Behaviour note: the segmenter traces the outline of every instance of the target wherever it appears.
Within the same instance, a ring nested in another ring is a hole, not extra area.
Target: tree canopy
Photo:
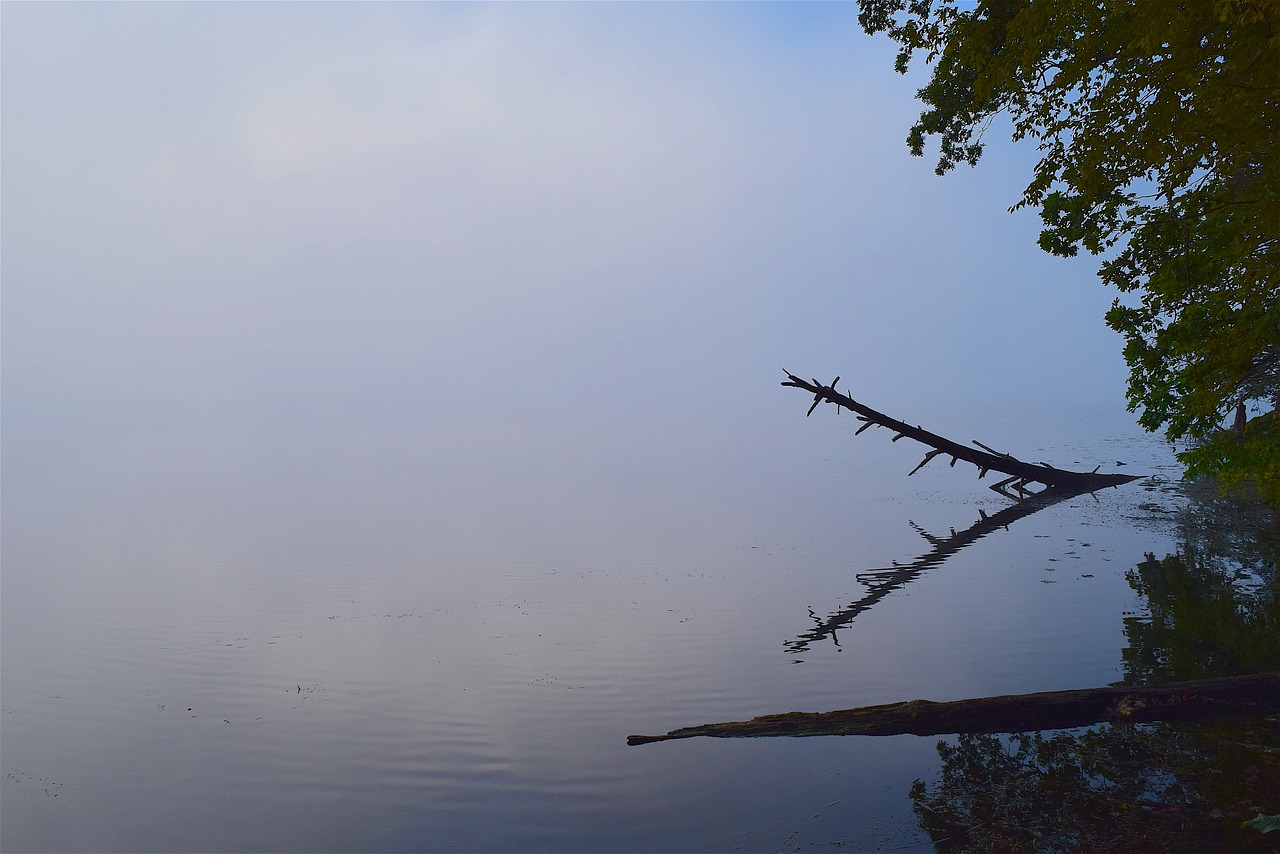
[[[1229,483],[1247,476],[1280,501],[1280,190],[1275,140],[1280,139],[1280,0],[984,0],[960,5],[953,0],[860,0],[860,24],[869,34],[885,33],[899,44],[896,70],[905,73],[914,55],[923,54],[933,74],[918,96],[926,107],[906,138],[912,154],[922,155],[931,137],[939,141],[938,175],[981,157],[985,135],[998,115],[1012,121],[1012,138],[1034,142],[1041,157],[1021,198],[1011,209],[1037,207],[1044,225],[1038,242],[1047,252],[1070,257],[1082,249],[1100,257],[1099,277],[1120,292],[1105,320],[1125,338],[1129,407],[1148,430],[1164,429],[1170,442],[1184,440],[1191,446],[1180,455],[1192,473],[1213,473]],[[1268,412],[1237,435],[1221,430],[1224,420],[1241,405]]]

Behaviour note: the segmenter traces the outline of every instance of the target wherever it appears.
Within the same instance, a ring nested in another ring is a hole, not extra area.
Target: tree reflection
[[[1256,672],[1274,667],[1280,659],[1280,597],[1276,596],[1274,573],[1268,583],[1248,575],[1230,575],[1227,567],[1190,547],[1159,560],[1151,555],[1126,574],[1131,587],[1146,599],[1148,613],[1126,616],[1123,629],[1130,645],[1123,652],[1126,672],[1125,684],[1144,684]]]
[[[1126,684],[1140,684],[1246,673],[1275,668],[1280,662],[1280,598],[1277,594],[1277,553],[1280,542],[1280,515],[1264,506],[1205,492],[1199,484],[1179,522],[1181,545],[1179,552],[1158,560],[1151,554],[1126,575],[1131,587],[1146,599],[1146,613],[1126,616],[1123,627],[1130,646],[1124,652]]]
[[[1257,813],[1280,812],[1280,729],[1276,716],[1266,719],[1126,726],[1106,724],[1084,731],[1011,735],[964,735],[938,745],[942,766],[934,786],[916,781],[910,794],[920,823],[940,851],[1115,851],[1124,849],[1188,851],[1280,850],[1280,834],[1263,835],[1239,824]],[[1280,669],[1280,599],[1277,595],[1277,515],[1265,506],[1195,494],[1180,520],[1181,548],[1160,560],[1151,555],[1126,574],[1130,584],[1145,600],[1144,612],[1126,616],[1125,684],[1143,684]]]
[[[1275,721],[1240,721],[1199,725],[1103,726],[1077,734],[961,735],[955,744],[939,743],[942,768],[939,781],[930,789],[917,780],[910,794],[921,825],[941,852],[1035,851],[1052,852],[1150,850],[1199,852],[1233,850],[1280,850],[1280,843],[1238,825],[1259,812],[1273,812],[1280,785],[1280,761],[1267,747],[1276,745]]]

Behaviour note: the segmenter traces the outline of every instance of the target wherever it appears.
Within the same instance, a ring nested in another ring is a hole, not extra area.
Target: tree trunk
[[[628,745],[702,736],[725,738],[782,736],[1007,733],[1080,727],[1102,722],[1131,723],[1280,713],[1280,671],[1150,686],[1112,686],[1090,689],[989,697],[946,702],[919,700],[820,713],[793,712],[762,716],[750,720],[686,727],[659,736],[629,735]]]

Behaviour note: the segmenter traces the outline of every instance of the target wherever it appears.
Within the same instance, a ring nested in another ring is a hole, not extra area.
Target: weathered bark
[[[629,745],[702,736],[722,738],[839,735],[930,735],[976,733],[1008,733],[1080,727],[1102,722],[1135,723],[1280,713],[1280,672],[1273,672],[1149,686],[1113,686],[1090,689],[1001,696],[945,702],[919,700],[820,713],[794,712],[757,717],[750,720],[686,727],[659,736],[629,735]]]
[[[808,382],[787,371],[788,380],[782,386],[801,388],[815,395],[809,414],[824,400],[855,412],[863,424],[858,433],[873,425],[895,430],[893,441],[906,437],[933,448],[909,475],[913,474],[939,454],[952,456],[951,466],[959,459],[977,466],[980,479],[990,470],[1011,476],[1006,480],[991,487],[993,489],[1016,499],[1026,494],[1025,486],[1030,483],[1039,483],[1049,487],[1090,491],[1133,481],[1140,476],[1091,472],[1076,472],[1054,468],[1046,463],[1029,463],[991,449],[974,441],[982,450],[976,450],[925,430],[918,426],[912,426],[870,408],[835,390],[839,376],[828,387],[815,380]]]

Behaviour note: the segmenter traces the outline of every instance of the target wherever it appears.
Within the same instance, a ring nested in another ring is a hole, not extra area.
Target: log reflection
[[[968,528],[945,537],[934,537],[912,522],[913,527],[932,545],[931,550],[908,563],[858,573],[855,578],[869,589],[865,596],[826,618],[820,618],[811,608],[809,613],[816,623],[815,628],[786,643],[789,653],[804,653],[814,644],[829,637],[835,645],[840,646],[836,631],[848,625],[859,615],[890,594],[946,560],[952,555],[988,534],[1043,509],[1093,490],[1085,488],[1059,488],[1048,489],[991,515],[979,510],[981,518]]]

